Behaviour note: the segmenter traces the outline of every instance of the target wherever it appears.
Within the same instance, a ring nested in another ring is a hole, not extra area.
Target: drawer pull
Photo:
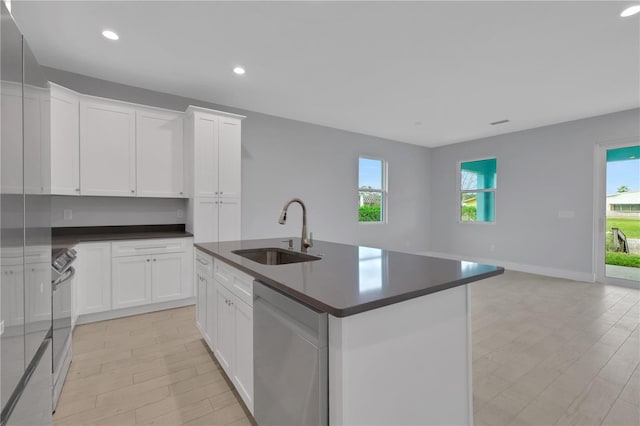
[[[168,247],[166,246],[148,246],[144,247],[134,247],[135,250],[141,250],[158,249],[165,249]]]
[[[209,265],[209,262],[202,259],[201,258],[197,258],[196,260],[203,265]]]

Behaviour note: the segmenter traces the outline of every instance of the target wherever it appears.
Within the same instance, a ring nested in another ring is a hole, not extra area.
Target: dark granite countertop
[[[253,276],[258,280],[308,305],[337,317],[344,317],[473,282],[504,273],[503,267],[403,253],[380,249],[319,241],[314,241],[314,247],[309,249],[308,254],[322,256],[322,260],[284,265],[264,265],[234,254],[234,250],[268,247],[284,248],[288,246],[285,238],[253,240],[195,244],[197,248]],[[296,250],[300,248],[300,239],[293,239]]]
[[[185,231],[185,224],[172,224],[170,225],[146,225],[124,226],[106,226],[84,227],[62,227],[52,228],[52,250],[54,253],[58,250],[71,248],[75,245],[81,242],[93,242],[119,240],[140,239],[177,238],[193,237],[191,233]]]

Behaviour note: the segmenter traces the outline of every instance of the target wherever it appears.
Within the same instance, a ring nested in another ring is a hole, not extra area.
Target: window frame
[[[487,156],[485,157],[480,157],[471,159],[461,160],[457,162],[456,177],[457,198],[456,209],[457,223],[462,224],[496,225],[498,217],[497,211],[498,199],[497,189],[498,191],[498,175],[497,171],[498,167],[498,156]],[[462,163],[490,160],[496,160],[496,171],[495,188],[486,189],[464,190],[461,187],[462,181],[461,177],[462,173]],[[467,193],[485,193],[491,191],[494,195],[494,216],[493,221],[462,221],[462,206],[461,204],[462,194]]]
[[[360,159],[373,160],[382,162],[382,190],[375,189],[367,190],[367,192],[376,192],[382,194],[382,200],[381,209],[382,221],[359,221],[359,211],[356,212],[357,223],[363,225],[373,225],[388,224],[388,161],[384,158],[372,155],[362,154],[357,157],[357,182],[356,186],[358,198],[361,191],[359,187],[360,167]]]

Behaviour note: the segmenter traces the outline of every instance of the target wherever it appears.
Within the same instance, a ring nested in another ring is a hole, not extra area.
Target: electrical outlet
[[[177,212],[177,218],[182,218],[184,217],[184,213],[183,209],[178,209]]]
[[[72,210],[70,209],[65,209],[63,212],[64,220],[71,220],[72,218]]]

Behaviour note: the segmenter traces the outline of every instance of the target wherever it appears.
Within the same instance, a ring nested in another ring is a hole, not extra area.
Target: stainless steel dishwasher
[[[328,319],[326,313],[319,312],[255,280],[254,285],[254,413],[257,423],[261,426],[294,426],[328,425]]]

